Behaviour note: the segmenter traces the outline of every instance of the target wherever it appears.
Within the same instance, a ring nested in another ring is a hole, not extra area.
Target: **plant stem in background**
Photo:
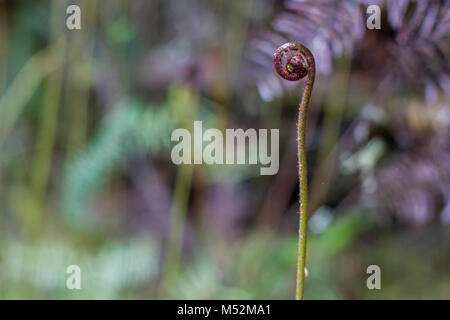
[[[179,277],[181,256],[182,252],[190,194],[194,169],[192,165],[180,165],[177,174],[173,196],[172,207],[170,214],[170,221],[165,259],[162,267],[161,278],[161,282],[158,292],[158,298],[171,298],[172,293],[170,289],[175,286]],[[198,102],[198,94],[194,88],[186,86],[171,89],[169,101],[169,107],[172,111],[175,119],[182,119],[181,125],[188,128],[191,126],[196,113]]]
[[[85,0],[82,4],[86,11],[86,17],[83,26],[84,32],[76,32],[71,35],[72,40],[68,45],[68,51],[75,53],[76,57],[72,63],[68,66],[67,86],[71,88],[71,96],[67,103],[68,132],[67,143],[67,155],[69,158],[85,147],[87,134],[89,98],[90,90],[92,83],[92,72],[95,35],[96,28],[97,8],[97,1],[91,1]]]
[[[61,53],[64,49],[65,41],[64,37],[61,37],[49,46],[33,55],[24,65],[7,89],[0,98],[0,151],[3,146],[6,139],[14,127],[15,123],[25,107],[44,79],[52,72],[59,69],[65,60]]]
[[[307,76],[306,83],[303,92],[299,109],[299,113],[297,127],[298,151],[299,171],[299,182],[300,186],[299,197],[300,215],[297,265],[296,300],[303,300],[306,254],[307,192],[307,178],[306,155],[305,141],[306,123],[306,116],[315,77],[315,63],[314,58],[309,49],[301,44],[293,42],[289,42],[279,47],[274,54],[273,61],[276,72],[283,78],[290,81],[297,81]]]
[[[6,87],[7,71],[7,67],[8,45],[8,32],[7,17],[6,6],[4,2],[0,2],[0,93],[4,92],[4,88]]]
[[[61,68],[50,74],[45,87],[42,107],[36,142],[36,152],[33,160],[30,187],[31,189],[31,204],[28,215],[32,217],[31,222],[31,230],[26,230],[34,235],[41,228],[43,220],[43,216],[45,208],[45,200],[50,173],[58,123],[59,108],[62,94],[63,69]],[[51,4],[51,26],[50,34],[52,39],[56,42],[60,33],[61,27],[63,20],[60,19],[58,13],[63,8],[63,4],[55,0]],[[62,36],[63,45],[59,53],[61,61],[65,59],[67,40],[67,35]]]

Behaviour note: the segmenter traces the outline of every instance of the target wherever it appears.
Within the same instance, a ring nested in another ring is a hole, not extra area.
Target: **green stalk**
[[[161,273],[161,283],[158,292],[159,298],[165,298],[170,297],[170,289],[179,277],[182,249],[187,216],[194,169],[193,164],[184,164],[179,166],[177,173],[174,193],[173,194],[172,208],[170,214],[170,222],[167,247],[165,259]],[[180,121],[179,123],[188,129],[192,125],[198,104],[198,93],[191,87],[185,86],[171,88],[168,100],[168,104],[174,118]]]
[[[306,121],[306,116],[312,90],[314,81],[314,72],[309,72],[306,84],[304,88],[303,95],[299,108],[299,114],[297,126],[298,132],[298,149],[299,169],[300,197],[299,201],[300,209],[299,238],[297,269],[297,277],[296,300],[303,300],[304,288],[304,282],[305,272],[304,272],[306,261],[306,245],[307,223],[307,172],[306,149],[305,143]]]
[[[62,93],[63,73],[63,69],[61,68],[49,75],[44,92],[43,102],[37,135],[36,146],[36,152],[33,160],[30,187],[33,206],[31,210],[32,220],[31,230],[26,230],[34,235],[42,226],[45,207],[45,201],[52,163],[53,151],[55,144],[56,134],[58,123],[58,117]],[[50,29],[51,39],[56,42],[60,33],[61,24],[62,20],[58,18],[58,12],[64,7],[63,3],[53,0],[51,4],[51,19]],[[62,45],[58,55],[58,60],[64,61],[66,55],[67,37],[63,32],[62,39]]]
[[[304,294],[304,285],[306,258],[307,215],[307,168],[305,138],[306,128],[306,117],[315,77],[315,63],[313,55],[308,48],[299,43],[289,42],[278,48],[274,55],[274,66],[277,73],[283,78],[290,81],[297,81],[307,76],[306,82],[299,107],[299,113],[297,127],[298,153],[299,167],[298,169],[300,190],[299,191],[299,234],[297,260],[296,299],[302,301]]]

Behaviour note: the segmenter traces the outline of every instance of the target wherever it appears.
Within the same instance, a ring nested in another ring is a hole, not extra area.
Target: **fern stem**
[[[299,235],[298,253],[297,272],[297,277],[296,300],[303,300],[304,286],[304,282],[306,258],[307,210],[307,174],[306,151],[305,143],[306,129],[306,116],[314,81],[314,75],[309,72],[307,82],[304,89],[302,100],[299,107],[299,114],[297,126],[298,132],[298,148],[299,170],[299,182],[300,186],[299,197],[300,212]]]
[[[298,157],[299,165],[298,170],[300,190],[299,191],[299,226],[297,263],[296,294],[296,300],[302,300],[304,295],[304,285],[306,258],[307,215],[307,168],[305,139],[306,127],[306,117],[315,77],[315,63],[313,55],[308,48],[300,44],[293,42],[289,42],[278,48],[274,55],[274,67],[278,74],[283,78],[290,81],[296,81],[306,76],[307,78],[299,107],[299,111],[297,127],[298,153]]]

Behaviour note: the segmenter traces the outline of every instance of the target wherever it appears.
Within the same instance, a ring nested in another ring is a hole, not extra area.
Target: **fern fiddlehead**
[[[275,70],[282,78],[291,81],[296,81],[301,79],[307,77],[300,104],[297,127],[298,155],[299,168],[298,169],[300,189],[299,194],[299,214],[300,218],[299,227],[299,234],[297,266],[296,299],[301,301],[303,297],[305,272],[306,248],[307,196],[307,176],[305,138],[306,122],[306,116],[315,77],[315,63],[313,55],[308,48],[301,44],[294,42],[289,42],[279,47],[273,55],[273,62]]]

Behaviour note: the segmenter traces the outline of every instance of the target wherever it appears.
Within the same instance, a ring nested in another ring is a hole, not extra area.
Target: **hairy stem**
[[[301,44],[294,42],[289,42],[279,47],[274,54],[273,58],[273,62],[275,70],[282,78],[291,81],[297,81],[307,76],[306,83],[303,92],[299,108],[299,113],[297,126],[298,156],[299,165],[298,169],[300,190],[299,191],[299,204],[300,208],[299,213],[299,238],[297,260],[296,299],[299,300],[303,299],[306,256],[307,212],[307,172],[305,139],[307,111],[315,78],[315,63],[313,55],[308,48]]]
[[[299,214],[300,218],[299,227],[299,238],[297,264],[296,300],[303,300],[306,257],[307,211],[307,174],[306,151],[305,143],[306,123],[306,116],[314,81],[314,66],[309,70],[306,85],[305,85],[301,102],[299,106],[299,113],[297,127],[299,170],[299,203],[300,207]]]

